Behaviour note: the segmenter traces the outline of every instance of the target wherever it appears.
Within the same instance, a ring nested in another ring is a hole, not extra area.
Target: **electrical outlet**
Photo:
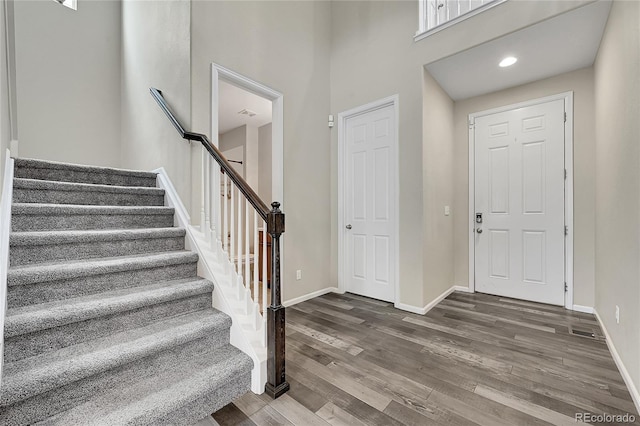
[[[296,280],[301,280],[302,276],[302,272],[301,270],[297,270],[296,273]]]
[[[616,323],[619,324],[620,322],[620,309],[618,305],[616,305],[615,308],[615,315]]]

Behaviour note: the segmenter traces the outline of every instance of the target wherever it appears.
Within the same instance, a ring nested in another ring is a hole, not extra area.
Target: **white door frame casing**
[[[283,94],[245,76],[215,63],[211,63],[211,134],[212,142],[217,148],[219,144],[219,81],[222,80],[269,100],[272,102],[272,200],[264,200],[271,209],[271,201],[279,201],[286,213],[286,206],[284,198],[284,123]],[[280,256],[280,270],[284,272],[284,256]],[[285,240],[281,238],[281,253],[285,253]],[[285,274],[281,274],[281,285],[284,289],[285,279]],[[219,178],[219,173],[213,175]]]
[[[222,80],[269,100],[272,102],[272,196],[273,200],[265,200],[269,203],[275,200],[284,205],[284,190],[283,167],[284,144],[283,137],[284,133],[283,126],[283,94],[276,91],[260,83],[250,79],[236,72],[214,63],[211,63],[211,86],[212,90],[211,95],[211,133],[212,143],[217,147],[219,143],[218,137],[219,89],[218,81]]]
[[[393,254],[395,263],[394,290],[394,301],[397,306],[399,298],[399,193],[399,157],[398,153],[399,137],[399,95],[395,94],[351,109],[338,114],[337,128],[338,132],[338,245],[338,289],[341,294],[347,290],[346,286],[345,267],[346,244],[345,231],[346,222],[344,217],[346,202],[346,192],[344,188],[345,178],[344,174],[346,154],[346,123],[348,119],[389,106],[393,106],[396,124],[394,136],[395,142],[392,148],[392,160],[396,166],[395,175],[395,195],[391,201],[394,205],[390,207],[394,211],[393,231],[395,238],[395,249]]]
[[[475,222],[475,137],[474,133],[475,119],[479,117],[544,103],[556,100],[564,100],[566,119],[564,130],[564,163],[566,172],[564,218],[567,232],[565,238],[565,280],[566,286],[564,306],[568,309],[574,310],[573,299],[574,288],[573,283],[573,246],[574,234],[573,198],[573,91],[558,94],[473,113],[468,115],[469,131],[469,212],[468,222],[469,228],[469,290],[475,293],[475,246],[474,242]]]

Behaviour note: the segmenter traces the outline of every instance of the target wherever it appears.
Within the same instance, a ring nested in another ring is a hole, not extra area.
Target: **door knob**
[[[482,232],[482,230],[483,229],[480,228],[476,229],[476,232],[479,234],[483,233]]]
[[[350,224],[346,225],[346,229],[350,230],[351,228],[352,230],[352,226],[353,225]]]

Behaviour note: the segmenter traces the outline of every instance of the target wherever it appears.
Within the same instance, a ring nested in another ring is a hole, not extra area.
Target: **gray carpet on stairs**
[[[248,356],[229,344],[230,317],[212,308],[213,283],[196,276],[197,255],[184,250],[185,231],[174,227],[174,210],[164,206],[164,191],[156,187],[156,177],[153,173],[22,159],[16,159],[5,330],[4,366],[0,395],[0,424],[13,425],[41,424],[46,425],[189,425],[215,411],[249,390],[253,365]]]

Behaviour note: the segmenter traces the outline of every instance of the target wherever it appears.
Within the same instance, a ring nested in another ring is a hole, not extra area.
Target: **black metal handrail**
[[[199,141],[219,165],[221,169],[238,188],[266,223],[267,231],[272,238],[271,251],[271,303],[267,310],[267,350],[268,354],[267,365],[267,382],[265,386],[265,392],[272,397],[276,398],[288,391],[289,387],[285,374],[285,309],[281,303],[280,243],[280,237],[285,229],[285,215],[280,209],[280,203],[273,201],[271,210],[267,206],[244,179],[236,171],[220,151],[209,140],[207,136],[203,134],[186,131],[177,119],[167,104],[161,91],[155,88],[150,88],[151,94],[181,136],[187,140]]]

